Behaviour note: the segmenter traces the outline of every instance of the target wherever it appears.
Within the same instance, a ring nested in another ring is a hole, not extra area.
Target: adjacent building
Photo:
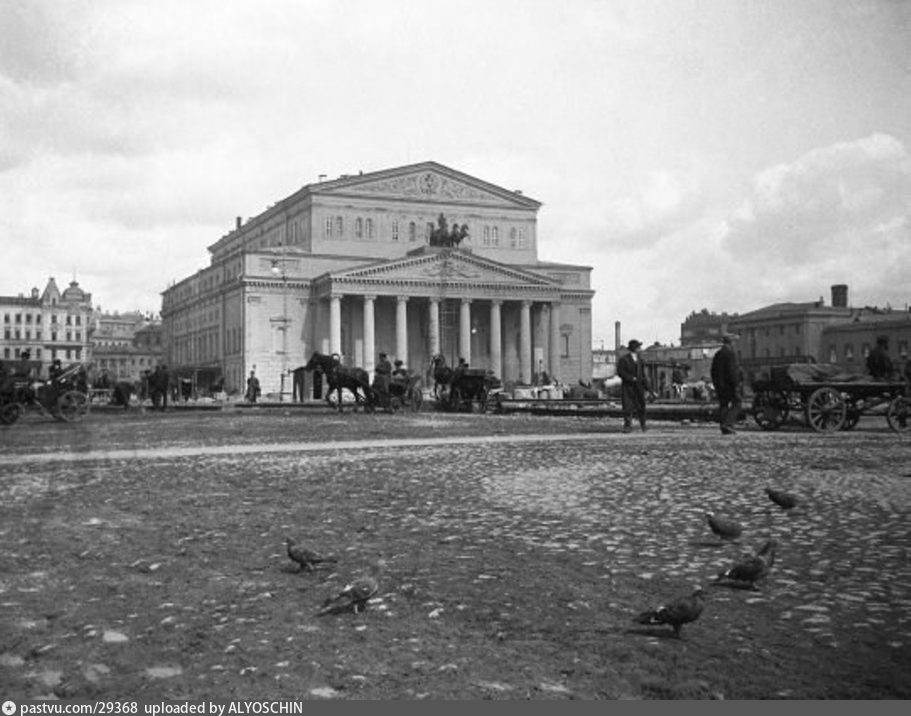
[[[233,229],[208,247],[211,264],[164,290],[161,316],[167,364],[175,371],[193,371],[202,382],[223,378],[228,393],[242,391],[250,371],[257,373],[265,394],[291,395],[291,375],[315,351],[338,354],[344,364],[372,371],[379,351],[429,379],[431,357],[440,353],[453,366],[461,356],[473,367],[490,369],[505,382],[528,383],[540,368],[567,383],[592,380],[590,266],[538,260],[537,213],[542,203],[524,195],[431,161],[308,184],[249,220],[237,219]]]
[[[92,373],[96,380],[105,375],[112,381],[127,381],[134,382],[140,380],[144,371],[153,370],[162,360],[163,353],[161,321],[139,312],[111,313],[96,312],[91,340],[92,348]]]
[[[21,361],[27,356],[40,376],[45,377],[53,360],[59,359],[64,367],[90,361],[90,346],[93,311],[91,294],[84,291],[75,279],[61,292],[52,276],[42,292],[35,286],[28,295],[0,296],[0,312],[3,322],[2,340],[0,344],[0,356],[5,361]]]

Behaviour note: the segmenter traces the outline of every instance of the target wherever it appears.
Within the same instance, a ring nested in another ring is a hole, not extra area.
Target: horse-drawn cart
[[[0,423],[9,425],[15,423],[27,410],[34,410],[42,414],[64,422],[71,422],[79,420],[88,412],[89,404],[86,382],[86,372],[83,364],[75,364],[54,378],[44,381],[13,373],[0,385]]]
[[[372,407],[379,407],[388,412],[396,412],[404,407],[413,412],[418,412],[423,402],[422,382],[420,376],[407,375],[393,375],[388,384],[388,391],[384,392],[374,387],[372,391]]]
[[[752,414],[758,425],[765,430],[777,430],[794,414],[802,415],[809,426],[816,432],[831,432],[854,429],[862,415],[884,414],[889,427],[895,432],[903,433],[911,430],[911,402],[907,393],[907,382],[875,380],[867,376],[846,374],[833,367],[813,364],[792,364],[772,368],[770,374],[753,382]]]
[[[486,412],[488,408],[493,407],[492,396],[496,390],[501,387],[501,383],[490,370],[467,368],[454,370],[450,382],[436,383],[436,403],[448,412]]]

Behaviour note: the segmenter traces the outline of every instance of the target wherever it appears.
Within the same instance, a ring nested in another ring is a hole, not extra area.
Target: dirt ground
[[[75,425],[26,418],[0,433],[0,698],[117,699],[907,699],[911,694],[911,532],[911,453],[907,439],[873,423],[833,437],[791,429],[769,434],[752,427],[729,439],[712,426],[653,423],[648,434],[621,435],[618,420],[479,415],[336,415],[326,411],[249,410],[218,413],[94,413]],[[771,535],[782,545],[772,575],[756,592],[713,586],[712,576]],[[670,627],[640,627],[632,618],[643,609],[692,590],[698,583],[708,592],[703,615],[674,638]],[[386,562],[377,596],[363,613],[316,616],[324,599],[381,557]],[[286,534],[340,559],[311,573],[299,572],[283,550]],[[712,508],[744,524],[742,540],[724,544],[708,531],[702,514]],[[799,494],[801,506],[786,514],[762,494],[769,483]]]

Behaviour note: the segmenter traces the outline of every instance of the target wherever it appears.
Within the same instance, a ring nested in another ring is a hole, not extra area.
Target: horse
[[[314,351],[308,362],[304,367],[305,371],[319,370],[326,376],[328,387],[325,400],[332,406],[331,394],[335,390],[337,394],[337,405],[339,412],[343,412],[342,390],[347,388],[355,397],[355,410],[357,405],[363,402],[366,411],[373,408],[374,400],[373,392],[370,386],[369,375],[364,369],[356,367],[347,367],[342,365],[339,354],[329,355]]]
[[[446,358],[441,354],[437,354],[432,357],[431,362],[432,375],[434,379],[433,395],[436,400],[441,400],[440,389],[441,386],[448,388],[454,377],[454,370],[446,365]]]

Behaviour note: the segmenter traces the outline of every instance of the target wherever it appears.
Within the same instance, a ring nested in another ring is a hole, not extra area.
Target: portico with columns
[[[372,373],[378,354],[383,351],[420,376],[428,376],[433,355],[442,354],[450,366],[463,357],[471,367],[488,369],[503,380],[521,384],[529,383],[538,367],[533,361],[536,353],[544,356],[542,366],[551,376],[563,376],[563,331],[573,332],[574,326],[561,324],[561,304],[588,304],[588,292],[567,291],[560,283],[542,275],[475,256],[460,249],[424,247],[399,260],[328,273],[313,282],[312,298],[328,316],[328,325],[314,324],[312,343],[326,352],[339,354],[345,364],[356,365]]]

